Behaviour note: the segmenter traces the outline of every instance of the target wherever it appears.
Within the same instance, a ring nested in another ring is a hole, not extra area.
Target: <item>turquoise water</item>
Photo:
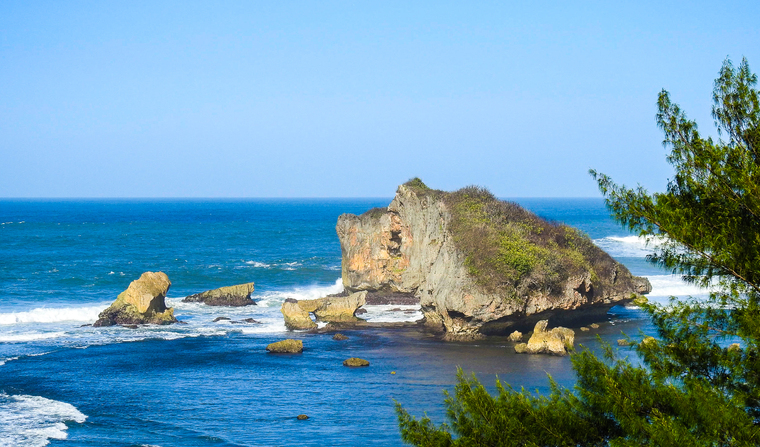
[[[416,415],[425,411],[436,420],[443,421],[442,390],[453,386],[458,365],[492,385],[495,375],[515,386],[547,390],[546,372],[568,387],[574,382],[568,358],[514,355],[507,341],[497,338],[471,343],[445,343],[411,329],[348,331],[349,341],[335,342],[327,335],[286,332],[279,309],[285,298],[315,298],[340,291],[340,248],[334,227],[338,216],[389,204],[390,198],[316,200],[0,200],[0,445],[133,446],[249,446],[400,445],[392,401],[396,399]],[[646,246],[610,220],[600,199],[514,199],[543,217],[579,227],[632,271],[649,277],[655,287],[653,298],[700,293],[645,263]],[[135,329],[85,327],[144,271],[164,271],[172,281],[167,301],[186,324]],[[254,281],[257,305],[235,310],[180,302],[183,296],[216,287]],[[652,329],[637,309],[616,308],[598,333],[608,340],[619,338],[621,330],[631,334]],[[266,344],[288,337],[302,338],[306,349],[299,355],[270,355],[264,351]],[[422,316],[413,306],[406,313],[380,307],[365,314],[370,321],[412,321]],[[370,368],[351,369],[341,366],[344,359],[355,356],[371,360]],[[237,320],[252,317],[263,324],[236,324],[212,321],[221,315]],[[597,349],[596,333],[578,333],[577,342]],[[306,422],[294,419],[301,412],[311,416]]]

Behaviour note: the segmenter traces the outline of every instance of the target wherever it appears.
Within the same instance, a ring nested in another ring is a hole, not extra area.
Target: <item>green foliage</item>
[[[433,190],[427,186],[420,178],[415,177],[404,183],[405,186],[414,190],[417,192],[427,192]]]
[[[737,69],[727,59],[715,83],[713,115],[721,137],[718,141],[700,137],[696,127],[664,91],[659,95],[657,121],[665,134],[665,146],[672,148],[668,160],[677,171],[665,193],[651,195],[641,188],[629,189],[615,184],[608,176],[592,171],[615,218],[642,236],[658,236],[664,240],[649,259],[699,285],[719,284],[721,292],[712,292],[709,302],[675,301],[666,307],[639,302],[651,317],[659,335],[633,344],[645,365],[640,367],[616,358],[610,346],[601,360],[586,349],[571,356],[578,381],[572,393],[553,384],[549,397],[538,397],[497,383],[498,395],[491,397],[474,378],[467,379],[460,373],[454,396],[447,395],[445,402],[450,425],[435,427],[429,419],[416,420],[397,405],[402,436],[405,442],[421,446],[746,446],[760,444],[760,217],[760,152],[760,95],[755,88],[757,80],[744,59]],[[582,240],[572,240],[569,245],[585,244]]]
[[[593,279],[599,279],[596,270],[601,268],[610,278],[618,263],[593,244],[585,234],[564,225],[546,221],[514,203],[499,200],[483,187],[470,186],[451,193],[442,193],[446,204],[452,215],[450,229],[455,245],[466,255],[466,267],[476,282],[488,292],[506,297],[523,296],[533,291],[550,294],[562,293],[564,283],[569,277],[590,271]]]

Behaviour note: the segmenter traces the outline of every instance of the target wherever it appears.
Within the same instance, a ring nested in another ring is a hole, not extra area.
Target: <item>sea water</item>
[[[390,198],[369,199],[252,200],[0,200],[0,446],[339,446],[358,445],[389,446],[401,444],[394,408],[394,399],[417,416],[426,412],[435,422],[444,422],[443,390],[454,387],[457,367],[476,375],[492,389],[496,377],[517,387],[546,392],[549,375],[566,387],[575,381],[568,358],[515,355],[506,339],[495,337],[476,342],[447,343],[413,329],[374,329],[345,331],[348,341],[333,341],[330,335],[286,332],[279,309],[286,298],[308,299],[342,291],[339,242],[334,229],[338,216],[389,204]],[[610,219],[601,199],[512,199],[545,218],[578,227],[635,274],[649,277],[654,287],[649,299],[666,302],[669,296],[702,295],[706,293],[646,263],[645,257],[654,242],[631,235]],[[173,283],[166,299],[184,325],[95,328],[89,326],[130,282],[146,271],[165,271]],[[625,334],[652,333],[651,324],[636,307],[613,307],[607,322],[594,332],[576,332],[576,343],[598,350],[597,334],[610,343]],[[229,308],[182,302],[184,296],[207,289],[254,281],[256,306]],[[377,306],[362,317],[375,322],[414,321],[422,317],[417,306]],[[304,353],[296,355],[268,355],[264,346],[287,337],[303,339]],[[371,361],[369,368],[344,368],[341,361],[356,356]],[[297,414],[308,414],[309,420],[296,420]],[[251,317],[259,323],[237,323]]]

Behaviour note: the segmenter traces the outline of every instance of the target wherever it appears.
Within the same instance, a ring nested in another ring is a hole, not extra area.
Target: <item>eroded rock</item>
[[[509,337],[509,340],[513,342],[518,342],[522,341],[523,337],[523,333],[519,331],[515,331],[511,333]]]
[[[287,299],[283,304],[281,310],[285,320],[286,327],[291,330],[304,330],[315,329],[318,325],[309,317],[312,312],[318,321],[332,323],[346,323],[362,321],[355,316],[358,309],[366,303],[367,292],[358,292],[345,296],[332,296],[310,300],[303,300]]]
[[[362,215],[343,214],[339,217],[336,228],[341,243],[343,284],[347,292],[367,291],[373,296],[409,296],[419,300],[424,317],[424,323],[432,329],[445,332],[444,340],[475,339],[481,334],[507,334],[513,330],[512,325],[529,317],[561,313],[567,315],[603,314],[615,304],[633,299],[638,294],[652,289],[646,278],[638,278],[592,243],[588,238],[568,227],[553,227],[546,223],[535,224],[536,229],[542,225],[583,245],[583,251],[575,250],[569,241],[566,249],[554,251],[548,244],[540,249],[550,251],[550,259],[558,265],[572,266],[562,276],[552,279],[555,272],[563,270],[543,266],[516,281],[502,281],[498,284],[516,284],[510,289],[498,290],[481,285],[466,264],[467,256],[458,246],[452,228],[452,210],[447,198],[454,194],[429,189],[418,180],[399,187],[393,200],[387,208],[373,209]],[[539,240],[540,233],[529,235],[528,240]],[[525,217],[532,213],[522,210],[514,212]],[[528,219],[532,226],[539,219],[534,216]],[[491,246],[482,248],[481,252],[491,250]]]
[[[303,342],[300,340],[290,339],[286,339],[281,341],[272,343],[266,346],[266,351],[273,353],[301,353],[303,350]]]
[[[305,330],[316,329],[317,327],[316,323],[311,318],[309,312],[305,311],[297,302],[299,301],[288,297],[282,305],[281,312],[283,315],[286,327],[290,330]]]
[[[344,360],[343,365],[349,367],[362,367],[369,366],[370,362],[366,360],[359,358],[358,358],[353,357],[348,359]]]
[[[574,330],[562,327],[556,327],[547,331],[548,320],[541,320],[535,325],[533,333],[526,346],[525,353],[538,354],[544,353],[556,355],[566,355],[568,350],[573,348],[574,340]]]
[[[255,302],[250,298],[254,290],[254,282],[243,284],[228,286],[206,291],[188,296],[182,302],[201,302],[210,306],[231,306],[238,307],[240,306],[255,305]]]
[[[127,289],[119,295],[112,305],[100,313],[98,320],[92,325],[96,327],[119,325],[154,324],[164,325],[178,322],[173,313],[173,308],[167,308],[165,301],[166,294],[171,286],[171,282],[166,274],[162,272],[145,272],[136,280],[131,282]]]

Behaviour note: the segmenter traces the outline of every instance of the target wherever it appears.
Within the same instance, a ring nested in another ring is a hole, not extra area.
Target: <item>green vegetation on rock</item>
[[[643,237],[661,237],[664,243],[657,246],[650,260],[699,285],[720,284],[720,290],[711,293],[708,302],[671,302],[667,307],[640,301],[639,305],[650,315],[658,337],[647,337],[622,351],[635,350],[643,365],[619,358],[609,344],[602,359],[585,349],[570,356],[578,381],[573,390],[563,389],[553,382],[547,395],[533,395],[496,381],[497,396],[493,396],[473,377],[466,377],[460,369],[454,394],[445,397],[449,425],[436,426],[427,416],[418,421],[397,404],[402,439],[409,444],[424,446],[753,446],[760,444],[760,248],[760,93],[755,88],[757,80],[744,59],[738,69],[726,60],[715,83],[713,115],[723,140],[702,139],[695,126],[664,91],[659,96],[657,121],[665,134],[665,143],[672,148],[668,160],[676,169],[665,193],[651,195],[641,188],[631,189],[616,184],[608,177],[592,171],[615,218]],[[629,339],[620,339],[618,345],[629,345]],[[515,345],[518,352],[527,346]]]
[[[508,298],[526,295],[534,291],[549,294],[560,294],[568,278],[589,273],[591,282],[597,282],[600,277],[613,277],[617,264],[611,257],[595,246],[588,236],[578,230],[563,224],[549,222],[511,202],[499,200],[484,187],[470,186],[451,193],[430,189],[416,177],[404,185],[418,194],[442,197],[451,215],[450,231],[457,248],[463,252],[468,273],[487,292]]]

